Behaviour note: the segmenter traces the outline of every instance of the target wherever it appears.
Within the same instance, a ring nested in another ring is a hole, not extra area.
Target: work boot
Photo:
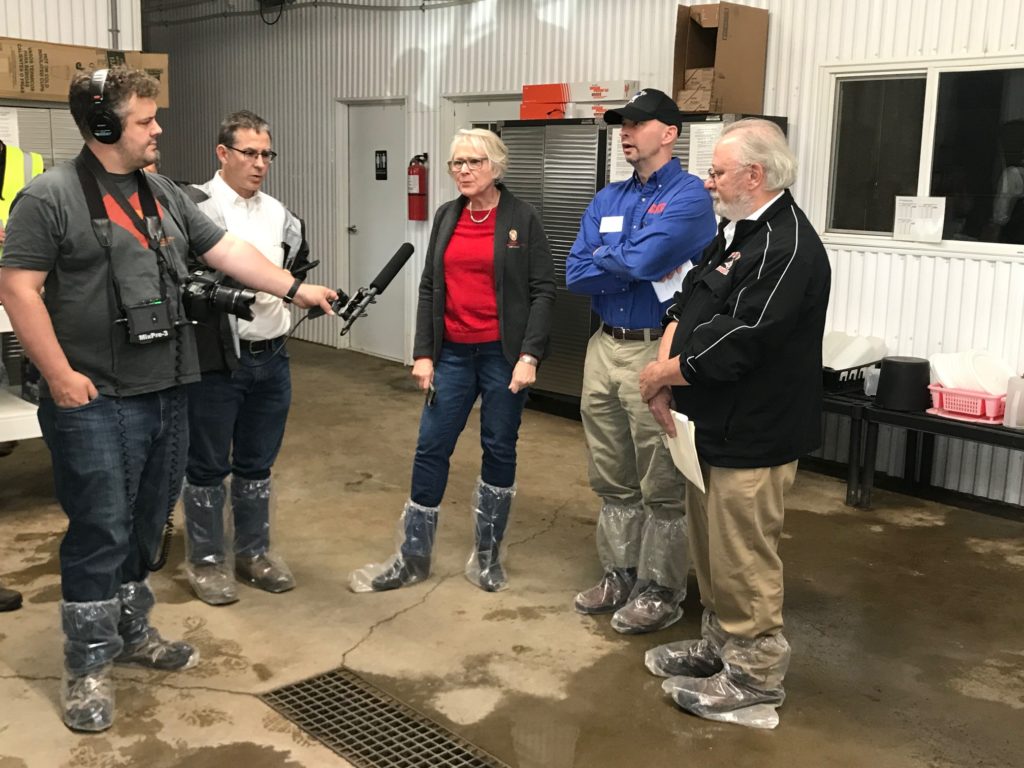
[[[405,503],[399,522],[397,553],[384,563],[371,564],[355,570],[349,576],[349,587],[354,592],[376,592],[393,590],[425,580],[430,574],[432,554],[439,512],[439,507],[425,507],[410,500]]]
[[[89,602],[62,602],[60,606],[62,627],[65,638],[64,647],[64,666],[61,689],[61,703],[65,725],[74,731],[97,732],[108,729],[113,723],[115,701],[114,690],[109,675],[113,659],[122,651],[123,641],[117,632],[120,615],[120,600],[116,597],[109,600]]]
[[[235,530],[234,540],[235,552],[235,572],[239,579],[262,590],[274,593],[287,592],[295,587],[295,580],[290,570],[281,557],[270,550],[270,514],[271,478],[253,480],[234,477],[231,484],[231,499]]]
[[[624,605],[628,599],[637,578],[636,568],[613,568],[605,571],[601,580],[594,586],[576,595],[574,606],[577,612],[590,615],[607,613],[615,611]]]
[[[615,613],[611,622],[612,628],[621,633],[628,634],[641,634],[661,630],[675,623],[682,617],[683,613],[680,603],[681,598],[677,591],[652,581],[642,587],[620,608]]]
[[[512,500],[516,492],[516,486],[504,487],[492,486],[478,479],[472,502],[474,519],[475,546],[465,568],[466,579],[486,592],[496,592],[507,587],[507,579],[501,560],[501,545],[507,527]]]
[[[0,586],[0,612],[14,611],[22,606],[23,598],[21,593],[15,590],[8,589]]]
[[[156,629],[150,625],[149,616],[155,603],[155,596],[146,581],[124,583],[119,590],[121,609],[117,630],[123,641],[123,650],[113,659],[116,664],[131,664],[166,671],[174,671],[193,667],[199,660],[199,651],[184,641],[165,641]]]
[[[185,481],[182,494],[186,525],[186,570],[190,584],[198,598],[210,605],[225,605],[237,602],[238,596],[234,576],[225,552],[226,527],[224,513],[226,492],[223,484],[215,486],[197,486]]]

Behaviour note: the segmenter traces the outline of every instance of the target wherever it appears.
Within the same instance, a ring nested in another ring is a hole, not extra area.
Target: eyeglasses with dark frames
[[[457,158],[447,162],[447,166],[452,173],[459,172],[463,167],[467,167],[471,172],[475,172],[481,168],[483,163],[490,158],[485,157],[471,157],[467,158]]]
[[[260,151],[248,148],[242,149],[229,145],[222,145],[227,148],[239,153],[245,157],[247,161],[254,163],[257,158],[262,158],[265,163],[270,164],[278,157],[278,153],[271,150],[264,150]]]

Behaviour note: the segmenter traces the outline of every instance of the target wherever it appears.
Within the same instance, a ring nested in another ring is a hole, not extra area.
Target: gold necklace
[[[473,210],[467,206],[468,211],[470,220],[474,223],[481,224],[487,220],[491,214],[493,208],[487,210],[486,214],[480,219],[474,218],[473,214]]]

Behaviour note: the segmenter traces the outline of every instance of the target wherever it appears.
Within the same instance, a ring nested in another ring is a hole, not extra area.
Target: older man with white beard
[[[704,608],[701,638],[657,647],[647,654],[648,669],[671,679],[663,685],[682,709],[707,718],[750,723],[784,701],[783,681],[791,655],[783,630],[783,566],[777,550],[784,519],[784,495],[794,481],[798,458],[819,446],[821,409],[821,344],[830,289],[830,264],[819,237],[788,191],[796,177],[796,161],[779,127],[766,120],[741,120],[726,127],[715,148],[706,184],[722,224],[699,264],[686,277],[671,309],[657,359],[640,374],[641,395],[668,435],[676,434],[669,405],[688,415],[696,427],[696,442],[707,493],[688,482],[686,501],[691,551]]]

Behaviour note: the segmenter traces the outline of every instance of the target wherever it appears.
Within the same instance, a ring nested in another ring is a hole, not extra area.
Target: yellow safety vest
[[[0,189],[0,220],[6,227],[11,205],[16,195],[32,178],[42,173],[44,169],[42,155],[34,152],[25,152],[17,147],[6,144],[4,161],[2,165],[2,183]]]

